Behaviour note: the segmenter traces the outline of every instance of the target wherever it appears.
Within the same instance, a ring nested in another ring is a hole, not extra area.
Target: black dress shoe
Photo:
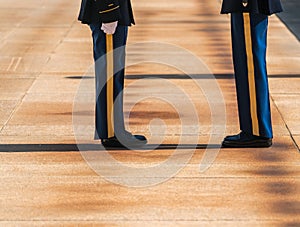
[[[138,148],[144,146],[146,143],[147,145],[147,140],[145,136],[141,135],[132,135],[131,133],[127,132],[121,135],[108,138],[109,139],[101,139],[101,142],[104,147],[121,148]]]
[[[266,147],[270,147],[272,144],[272,139],[270,138],[263,137],[251,135],[244,132],[240,132],[242,133],[236,135],[230,136],[225,137],[222,143],[222,147],[233,148],[253,148]]]

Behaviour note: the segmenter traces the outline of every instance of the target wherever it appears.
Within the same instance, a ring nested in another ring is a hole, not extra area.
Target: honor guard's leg
[[[91,24],[90,27],[92,31],[93,41],[93,48],[95,64],[96,97],[95,124],[95,139],[105,139],[109,137],[109,124],[113,125],[113,130],[120,132],[125,131],[123,112],[123,96],[124,78],[125,56],[125,47],[127,36],[127,26],[118,26],[114,35],[113,36],[113,46],[116,51],[114,51],[113,60],[113,86],[109,88],[107,86],[108,73],[106,53],[107,51],[107,42],[106,35],[100,28],[100,24]],[[107,106],[108,106],[113,106],[113,117]],[[111,94],[108,90],[112,88],[113,90]],[[107,97],[113,93],[113,97]],[[109,122],[110,118],[114,122]],[[113,102],[115,103],[108,103]]]
[[[236,86],[240,125],[241,131],[251,135],[268,138],[272,138],[272,132],[270,106],[266,62],[267,33],[268,23],[268,16],[260,14],[244,13],[232,13],[231,16],[232,41],[233,53],[233,58],[235,74]]]

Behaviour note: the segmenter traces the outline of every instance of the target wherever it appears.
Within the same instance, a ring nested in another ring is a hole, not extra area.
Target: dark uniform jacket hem
[[[107,23],[111,22],[118,21],[120,25],[125,25],[129,26],[134,23],[133,13],[130,0],[82,0],[78,20],[85,24],[98,23]]]
[[[282,12],[282,8],[280,0],[248,0],[248,4],[245,8],[242,3],[242,0],[223,0],[221,12],[222,14],[229,13],[247,12],[254,13],[258,13],[262,14],[269,15],[276,13]]]

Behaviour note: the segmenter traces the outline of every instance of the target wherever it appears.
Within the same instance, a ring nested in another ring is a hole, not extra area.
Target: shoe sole
[[[267,148],[272,146],[272,141],[253,141],[246,143],[248,142],[241,143],[229,142],[223,141],[222,146],[224,148]]]
[[[102,143],[102,145],[106,148],[123,148],[127,149],[134,148],[141,148],[147,144],[146,140],[145,143],[133,144],[126,144],[124,145],[120,143],[118,144]]]

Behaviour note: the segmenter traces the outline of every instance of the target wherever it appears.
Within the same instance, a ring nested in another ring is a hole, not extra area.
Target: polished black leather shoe
[[[123,134],[118,136],[117,138],[116,136],[106,139],[101,139],[101,142],[104,147],[119,148],[138,148],[144,146],[146,143],[147,145],[147,140],[145,136],[141,135],[132,135],[131,133],[127,132]]]
[[[272,144],[272,139],[258,136],[251,135],[244,132],[238,133],[240,134],[225,137],[222,143],[222,147],[229,148],[253,148],[266,147],[270,147]]]

